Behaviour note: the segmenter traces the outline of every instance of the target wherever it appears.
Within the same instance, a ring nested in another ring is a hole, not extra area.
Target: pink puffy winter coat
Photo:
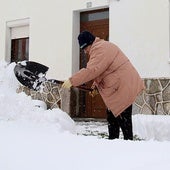
[[[97,36],[91,47],[89,54],[90,58],[87,64],[87,67],[80,70],[71,77],[70,80],[73,86],[78,86],[91,80],[94,80],[95,84],[107,107],[111,110],[115,117],[119,115],[130,105],[135,101],[136,97],[144,88],[144,84],[138,73],[129,60],[117,46],[107,41],[100,39]]]

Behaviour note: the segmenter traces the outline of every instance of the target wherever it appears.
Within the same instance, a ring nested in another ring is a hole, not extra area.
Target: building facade
[[[159,80],[164,79],[169,80],[170,76],[170,19],[169,0],[93,0],[85,0],[63,1],[52,0],[48,1],[18,0],[1,0],[0,13],[0,59],[9,62],[24,60],[25,59],[42,63],[48,66],[49,70],[47,74],[48,77],[60,80],[65,80],[77,71],[84,66],[85,62],[81,56],[77,40],[77,37],[81,30],[87,29],[91,31],[96,35],[115,43],[121,48],[135,66],[142,78],[148,81],[156,82],[155,79]],[[66,104],[67,108],[63,109],[76,115],[83,113],[85,117],[103,117],[103,112],[104,105],[100,98],[92,99],[85,93],[74,90],[69,94],[74,96],[75,101],[70,100],[75,104]],[[166,97],[166,108],[165,110],[170,110],[170,98]],[[170,84],[166,84],[166,96],[170,93]],[[154,105],[154,108],[159,108],[157,100]],[[149,112],[146,108],[140,113]],[[143,101],[151,101],[148,97]],[[166,111],[165,114],[170,114],[169,111]],[[154,115],[156,112],[152,112]],[[160,85],[160,83],[155,84]]]

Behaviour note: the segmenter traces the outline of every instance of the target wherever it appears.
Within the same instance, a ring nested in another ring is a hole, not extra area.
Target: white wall
[[[143,77],[165,77],[170,75],[170,64],[168,63],[169,57],[169,0],[122,0],[118,1],[114,0],[90,0],[59,1],[53,0],[48,1],[32,0],[4,0],[0,6],[0,59],[5,59],[6,27],[6,22],[18,19],[29,18],[30,54],[30,60],[38,61],[50,67],[48,74],[48,78],[54,78],[64,80],[78,70],[79,62],[79,49],[77,41],[77,37],[79,32],[79,13],[83,11],[102,8],[110,5],[110,41],[114,42],[120,46],[134,64],[142,76]],[[87,2],[92,2],[92,8],[87,7]]]
[[[30,29],[31,27],[30,34],[30,60],[32,59],[43,63],[50,67],[48,74],[50,78],[53,78],[62,79],[71,73],[72,51],[71,47],[72,43],[72,12],[65,3],[61,2],[62,3],[58,3],[53,1],[55,3],[49,3],[49,1],[45,3],[45,1],[43,5],[41,1],[41,10],[42,11],[37,14],[37,10],[34,11],[34,15],[31,20]],[[38,5],[37,3],[37,7],[38,9]]]
[[[118,1],[110,0],[110,41],[117,43],[123,50],[134,64],[142,76],[143,77],[170,77],[169,50],[169,5],[169,0],[122,0]]]
[[[72,11],[70,7],[69,3],[63,2],[59,2],[55,0],[45,1],[35,0],[37,1],[31,0],[5,0],[0,8],[0,16],[4,16],[0,20],[1,39],[0,48],[0,57],[3,59],[5,55],[6,29],[6,22],[24,18],[30,18],[30,50],[29,59],[35,61],[45,64],[50,67],[48,74],[49,77],[52,78],[62,79],[70,75],[72,71],[72,37]]]

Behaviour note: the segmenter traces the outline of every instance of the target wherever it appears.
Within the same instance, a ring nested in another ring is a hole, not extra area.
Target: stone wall
[[[61,84],[52,83],[52,82],[47,81],[42,83],[40,90],[36,91],[28,88],[24,86],[20,85],[17,90],[17,93],[24,92],[26,95],[31,96],[32,99],[35,100],[40,100],[46,103],[47,107],[47,109],[60,108],[64,111],[68,113],[70,112],[70,90],[61,88]]]
[[[133,114],[138,114],[138,113],[142,114],[163,115],[170,115],[170,78],[150,78],[144,80],[146,88],[137,98],[133,106]]]
[[[139,95],[133,105],[133,114],[139,114],[166,115],[170,115],[170,78],[151,78],[149,79],[144,79],[146,89],[140,94]],[[71,91],[66,89],[65,90],[61,90],[61,86],[60,84],[58,85],[50,83],[45,82],[44,87],[42,92],[42,90],[38,92],[37,91],[29,90],[28,88],[21,86],[18,90],[18,92],[24,91],[27,95],[31,95],[32,99],[36,99],[44,101],[47,105],[48,110],[49,109],[57,108],[59,107],[60,108],[67,113],[76,112],[77,102],[77,96],[75,96],[75,93],[71,93]],[[71,95],[71,99],[70,101],[70,97]]]

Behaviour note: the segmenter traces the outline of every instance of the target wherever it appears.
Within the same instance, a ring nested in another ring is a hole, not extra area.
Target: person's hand
[[[72,85],[69,79],[63,82],[65,83],[62,84],[62,88],[70,88]]]
[[[98,90],[97,89],[93,89],[90,93],[89,91],[89,95],[93,97],[94,97],[99,94]]]

